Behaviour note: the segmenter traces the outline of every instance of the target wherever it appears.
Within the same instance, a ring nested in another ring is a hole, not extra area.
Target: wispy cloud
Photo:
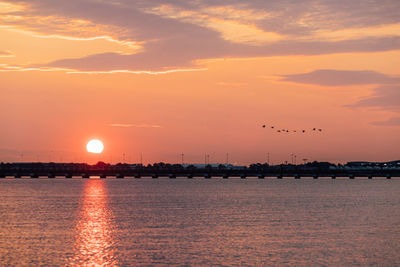
[[[362,99],[353,104],[346,105],[346,107],[356,108],[369,107],[398,112],[400,112],[400,85],[388,85],[384,86],[381,86],[373,89],[373,94],[370,96]]]
[[[21,5],[5,2],[1,1],[3,2],[0,2],[0,14],[6,14],[21,11],[25,8]]]
[[[110,126],[115,127],[119,127],[128,128],[132,127],[139,128],[161,128],[163,127],[159,125],[143,124],[127,124],[117,123],[115,124],[110,124]]]
[[[72,71],[71,69],[63,68],[44,67],[40,68],[41,67],[34,67],[18,66],[14,66],[6,64],[0,64],[0,72],[18,72],[37,71],[47,72],[60,71]]]
[[[395,118],[391,118],[385,121],[379,121],[371,122],[372,125],[381,126],[400,126],[400,117],[393,117]]]
[[[195,42],[190,33],[188,36],[181,36],[177,39],[168,39],[145,46],[145,51],[132,55],[125,55],[117,53],[109,53],[95,54],[80,58],[68,58],[54,61],[44,65],[48,67],[69,68],[84,71],[106,71],[122,69],[127,69],[135,71],[161,71],[171,68],[193,68],[198,67],[197,60],[201,59],[227,57],[258,57],[292,55],[315,55],[352,52],[369,52],[386,51],[400,48],[400,37],[376,38],[371,38],[333,42],[286,41],[260,46],[252,46],[241,44],[228,43],[207,33],[199,40]]]
[[[0,57],[13,57],[15,56],[12,52],[8,50],[5,50],[1,51],[0,49]]]
[[[67,71],[67,74],[109,74],[118,73],[137,74],[142,74],[157,75],[173,73],[178,72],[184,72],[201,71],[205,71],[208,69],[206,68],[186,68],[188,69],[182,68],[184,69],[171,69],[163,71],[144,71],[124,70],[120,70],[100,71],[81,71],[75,70]]]
[[[119,74],[123,73],[128,74],[138,74],[157,75],[169,74],[171,73],[182,72],[205,71],[209,69],[205,68],[192,68],[172,69],[156,71],[150,71],[120,70],[98,71],[81,71],[74,69],[69,68],[47,67],[40,67],[20,66],[16,66],[5,64],[0,64],[0,72],[16,72],[39,71],[45,72],[62,71],[68,74],[90,74],[94,75],[99,74]]]
[[[383,74],[378,72],[367,70],[356,71],[354,70],[343,70],[325,69],[321,69],[306,73],[287,75],[282,75],[283,81],[287,81],[304,84],[310,84],[326,86],[347,86],[352,85],[375,84],[395,84],[400,83],[400,77],[394,77]]]
[[[216,7],[212,7],[196,10],[189,10],[171,5],[164,4],[146,11],[151,14],[155,14],[164,17],[178,20],[187,23],[195,24],[219,32],[222,38],[227,41],[235,43],[240,43],[254,45],[261,45],[267,43],[279,41],[285,37],[277,33],[264,31],[251,22],[251,17],[255,20],[268,16],[268,13],[258,12],[256,10],[242,9],[236,8],[232,6]]]

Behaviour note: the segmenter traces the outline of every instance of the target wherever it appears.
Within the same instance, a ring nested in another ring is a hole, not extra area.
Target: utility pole
[[[226,165],[230,164],[229,163],[229,153],[226,153]]]
[[[204,160],[205,163],[205,167],[207,164],[207,154],[205,154],[205,162]]]
[[[182,165],[184,165],[184,153],[181,154]]]
[[[205,154],[205,165],[210,164],[210,160],[209,162],[210,155],[209,154]]]

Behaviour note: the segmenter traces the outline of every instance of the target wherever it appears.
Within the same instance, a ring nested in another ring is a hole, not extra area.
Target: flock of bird
[[[272,126],[268,126],[264,124],[263,126],[262,124],[262,128],[269,128],[273,130],[277,130],[275,131],[279,133],[284,132],[288,132],[286,133],[292,132],[296,133],[298,132],[302,133],[306,133],[306,131],[315,132],[322,132],[322,129],[318,128],[313,128],[310,130],[303,129],[299,130],[294,130],[282,129],[278,129],[277,127],[270,125]]]

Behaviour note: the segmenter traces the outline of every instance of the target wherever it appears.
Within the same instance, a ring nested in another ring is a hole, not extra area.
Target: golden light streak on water
[[[102,180],[97,180],[91,179],[86,181],[84,188],[84,198],[82,204],[78,222],[76,226],[77,232],[75,250],[76,248],[76,254],[67,264],[67,266],[113,266],[117,264],[117,261],[115,257],[115,241],[113,221],[112,220],[113,214],[107,202],[107,192],[105,186],[105,182]]]

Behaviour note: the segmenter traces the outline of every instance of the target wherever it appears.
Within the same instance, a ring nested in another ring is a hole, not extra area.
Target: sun
[[[93,153],[97,153],[97,154],[102,152],[104,148],[104,147],[103,143],[100,140],[94,139],[88,142],[86,147],[88,152]]]

